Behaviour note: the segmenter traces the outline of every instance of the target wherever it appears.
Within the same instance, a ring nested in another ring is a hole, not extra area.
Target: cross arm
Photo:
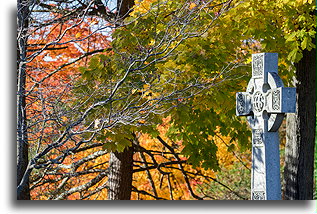
[[[236,95],[236,115],[239,116],[247,116],[251,115],[251,97],[249,93],[247,92],[237,92]]]
[[[267,96],[267,109],[268,113],[294,113],[296,110],[296,88],[282,87],[281,87],[269,90],[269,92]]]

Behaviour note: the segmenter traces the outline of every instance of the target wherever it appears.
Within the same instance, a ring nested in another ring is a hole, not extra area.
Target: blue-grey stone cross
[[[277,53],[260,53],[252,55],[252,77],[248,84],[246,92],[236,92],[236,116],[247,116],[247,120],[252,130],[252,160],[251,183],[251,200],[281,200],[280,166],[279,139],[278,130],[284,118],[284,113],[288,113],[295,112],[296,106],[296,88],[291,88],[283,87],[283,83],[281,79],[278,75],[278,57]]]

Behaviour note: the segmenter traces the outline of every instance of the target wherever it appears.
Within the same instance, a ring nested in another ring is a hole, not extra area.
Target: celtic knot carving
[[[252,68],[253,74],[253,76],[259,76],[263,74],[263,63],[264,65],[263,56],[261,55],[255,55],[253,58]]]
[[[237,97],[237,110],[240,114],[244,112],[245,112],[245,103],[244,98],[242,94],[238,94]]]
[[[253,145],[255,146],[259,146],[263,145],[263,138],[262,133],[263,133],[262,129],[254,129],[253,132]]]
[[[280,92],[279,90],[275,90],[274,92],[273,90],[272,97],[272,106],[273,110],[279,110],[280,108]]]
[[[264,98],[261,92],[257,91],[253,96],[253,110],[258,111],[256,112],[261,112],[264,106]]]
[[[265,192],[263,191],[253,191],[252,194],[252,200],[265,200]]]

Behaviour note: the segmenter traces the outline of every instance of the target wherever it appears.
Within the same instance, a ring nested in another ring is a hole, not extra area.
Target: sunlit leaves
[[[235,8],[231,10],[229,14],[232,12],[236,19],[240,19],[240,12],[245,11],[242,18],[238,23],[245,24],[243,29],[247,29],[246,34],[252,36],[260,41],[264,40],[265,50],[270,51],[278,52],[281,54],[286,54],[289,61],[299,61],[302,55],[301,52],[306,49],[310,50],[315,47],[311,40],[315,35],[316,18],[313,14],[316,5],[309,1],[284,0],[275,2],[263,1],[259,2],[255,1],[247,1],[240,4]]]

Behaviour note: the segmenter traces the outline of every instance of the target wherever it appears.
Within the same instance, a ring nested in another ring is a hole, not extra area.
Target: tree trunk
[[[131,11],[130,11],[131,9],[134,5],[134,0],[117,0],[117,5],[119,16],[122,20],[123,19],[128,16]]]
[[[110,154],[109,169],[109,175],[108,182],[109,186],[108,193],[108,200],[130,200],[132,188],[133,163],[133,147],[128,147],[122,152],[113,152]],[[117,2],[118,14],[120,18],[124,19],[129,13],[134,4],[134,0],[118,0]]]
[[[28,20],[29,12],[28,5],[26,0],[18,0],[17,27],[18,36],[17,51],[17,186],[19,185],[27,168],[28,162],[28,148],[27,127],[26,108],[25,110],[26,104],[25,90],[26,78],[26,52],[27,38]],[[27,178],[20,187],[17,193],[17,200],[30,200],[29,179]]]
[[[108,199],[111,200],[130,200],[132,187],[133,162],[133,147],[128,147],[122,152],[112,152],[110,156],[109,176],[108,181],[109,186],[108,193]]]
[[[285,153],[285,168],[284,172],[285,190],[284,199],[289,200],[309,200],[313,199],[314,165],[315,130],[316,122],[316,62],[316,50],[314,49],[311,51],[304,50],[303,57],[299,62],[295,64],[296,70],[296,81],[295,85],[297,89],[297,100],[296,113],[287,115],[287,128],[286,135],[287,137]]]

